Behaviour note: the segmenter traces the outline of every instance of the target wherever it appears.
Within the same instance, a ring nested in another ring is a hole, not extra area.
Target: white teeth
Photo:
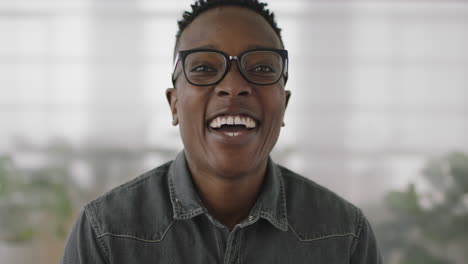
[[[232,137],[240,135],[242,133],[236,132],[229,132],[225,134],[227,134],[227,135]]]
[[[246,126],[248,128],[255,128],[256,126],[256,122],[252,119],[248,118],[250,119],[247,119]]]
[[[219,127],[221,127],[223,125],[227,124],[227,118],[225,117],[220,117],[222,118],[217,118],[218,120]]]
[[[246,121],[246,126],[247,128],[251,128],[255,127],[255,123],[252,121],[254,120],[248,119]]]
[[[210,122],[210,127],[213,128],[219,128],[223,125],[243,125],[247,128],[251,129],[256,127],[256,121],[249,117],[243,116],[218,116]],[[239,133],[226,133],[229,135],[235,136]]]

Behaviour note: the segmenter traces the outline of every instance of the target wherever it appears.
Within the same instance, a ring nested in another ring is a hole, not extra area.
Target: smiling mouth
[[[256,128],[259,123],[254,119],[249,116],[243,115],[220,115],[215,118],[209,122],[209,127],[214,130],[225,135],[232,137],[240,136],[250,132]]]

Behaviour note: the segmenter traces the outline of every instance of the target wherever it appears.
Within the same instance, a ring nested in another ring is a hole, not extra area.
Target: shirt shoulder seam
[[[356,215],[356,229],[357,235],[353,241],[352,245],[351,246],[351,255],[353,255],[357,246],[357,245],[359,242],[359,238],[360,238],[364,223],[364,217],[361,211],[361,210],[358,209]]]
[[[166,235],[173,225],[176,220],[173,220],[166,228],[162,235],[159,239],[155,239],[153,240],[140,238],[132,235],[120,234],[116,234],[109,232],[102,233],[102,234],[98,236],[98,238],[102,238],[106,236],[110,236],[118,238],[127,238],[136,240],[141,242],[152,243],[157,243],[162,242]]]
[[[101,233],[100,229],[94,218],[95,216],[93,211],[85,205],[84,210],[84,211],[86,218],[85,220],[89,222],[96,238],[97,238],[98,244],[101,248],[105,254],[104,253],[104,257],[107,263],[110,263],[109,256],[110,256],[110,252],[101,239],[99,234]]]
[[[300,237],[292,226],[288,224],[289,228],[293,231],[292,232],[295,236],[300,242],[309,242],[321,240],[334,238],[341,237],[351,236],[354,238],[358,237],[359,236],[352,232],[344,233],[338,233],[322,236],[317,236],[319,237],[305,239]]]

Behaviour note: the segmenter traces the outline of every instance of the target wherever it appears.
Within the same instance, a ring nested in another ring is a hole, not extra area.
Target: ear
[[[166,91],[166,96],[171,110],[173,122],[172,120],[172,125],[177,126],[178,124],[177,105],[177,90],[174,88],[168,88]]]
[[[289,100],[291,96],[291,91],[287,90],[285,92],[286,97],[285,95],[285,109],[286,111],[289,101]],[[284,120],[284,114],[283,112],[283,116],[282,127],[286,126],[285,125]]]

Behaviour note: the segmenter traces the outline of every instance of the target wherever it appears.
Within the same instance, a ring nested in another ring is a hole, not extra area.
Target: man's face
[[[278,139],[285,110],[290,93],[284,90],[284,78],[272,85],[262,86],[249,83],[241,75],[236,61],[232,61],[232,65],[227,74],[220,83],[210,86],[197,86],[190,84],[184,76],[181,63],[177,65],[175,89],[168,89],[167,94],[174,120],[180,125],[180,131],[186,154],[191,170],[214,173],[233,179],[237,178],[259,169],[266,165],[267,158]],[[177,51],[204,48],[216,49],[234,57],[243,51],[255,48],[282,48],[281,42],[275,32],[263,17],[253,11],[239,7],[221,7],[207,11],[199,16],[185,29],[180,38]],[[251,120],[255,121],[255,128],[249,128],[241,126],[224,126],[220,128],[213,128],[213,123],[219,125],[218,120],[225,118],[229,121],[230,116],[235,123],[235,116],[252,126]]]

